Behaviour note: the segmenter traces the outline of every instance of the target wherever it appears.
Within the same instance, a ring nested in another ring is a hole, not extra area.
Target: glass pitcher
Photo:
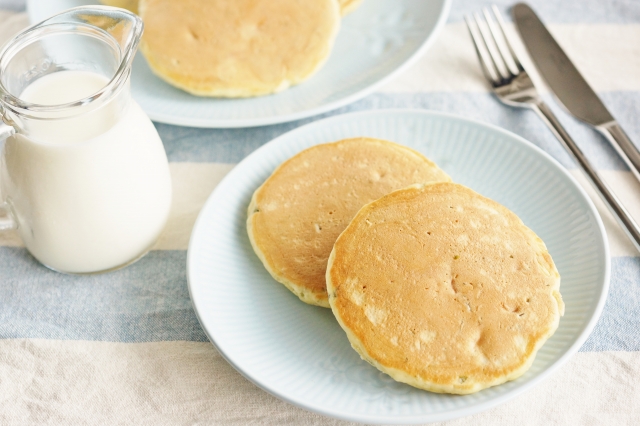
[[[73,8],[29,28],[7,43],[0,54],[0,140],[4,140],[0,154],[0,230],[17,229],[25,245],[32,255],[49,268],[66,273],[90,273],[107,271],[127,265],[144,255],[154,244],[165,226],[171,205],[171,182],[166,154],[155,127],[130,95],[131,66],[143,29],[142,20],[126,10],[102,6]]]

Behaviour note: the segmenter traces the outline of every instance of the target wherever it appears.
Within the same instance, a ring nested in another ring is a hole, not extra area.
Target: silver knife
[[[596,128],[606,137],[640,182],[640,153],[635,146],[573,64],[531,8],[526,3],[518,3],[512,9],[512,14],[517,28],[530,56],[542,77],[560,102],[574,117]]]

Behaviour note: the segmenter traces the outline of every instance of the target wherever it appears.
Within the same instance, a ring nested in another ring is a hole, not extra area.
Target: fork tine
[[[484,41],[481,35],[476,31],[479,31],[479,27],[475,27],[469,17],[465,14],[464,18],[472,40],[485,77],[494,85],[496,85],[501,81],[497,70],[493,62],[490,58],[490,53],[482,49],[481,45]]]
[[[509,78],[508,71],[506,73],[503,71],[501,59],[500,60],[500,64],[498,60],[499,54],[494,53],[493,49],[495,42],[491,33],[487,33],[487,31],[484,27],[482,21],[481,17],[478,13],[474,13],[473,15],[480,34],[483,42],[483,44],[489,54],[489,56],[493,65],[497,71],[501,79],[505,80]]]
[[[515,62],[515,61],[507,48],[504,47],[508,44],[507,43],[502,32],[498,30],[495,22],[487,8],[483,8],[483,13],[494,42],[497,48],[499,54],[505,66],[507,71],[513,78],[517,75],[519,71]]]
[[[503,17],[498,8],[494,3],[492,9],[497,21],[501,31],[504,40],[508,48],[512,58],[519,72],[520,71],[525,71],[520,61],[513,48],[509,38],[506,33],[505,28],[505,23]]]

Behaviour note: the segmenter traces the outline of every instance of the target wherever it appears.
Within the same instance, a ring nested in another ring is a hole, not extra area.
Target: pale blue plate
[[[278,94],[263,97],[244,99],[222,99],[197,97],[173,87],[159,79],[152,73],[141,54],[135,60],[132,77],[132,94],[152,120],[176,125],[219,128],[247,127],[272,124],[296,120],[332,110],[360,99],[373,91],[413,63],[424,53],[444,24],[449,11],[451,0],[363,0],[361,6],[344,19],[331,56],[321,70],[308,81]],[[35,23],[63,10],[76,6],[100,3],[95,0],[27,0],[30,21]]]
[[[277,138],[254,152],[237,165],[218,186],[207,201],[194,227],[188,253],[188,280],[193,304],[204,330],[223,356],[243,375],[265,390],[291,403],[315,412],[342,419],[370,423],[420,423],[446,420],[478,412],[502,403],[535,385],[559,367],[580,348],[593,328],[603,308],[608,288],[610,269],[609,249],[602,222],[589,198],[569,174],[550,156],[518,136],[493,126],[441,113],[404,110],[378,110],[332,117],[303,126]],[[453,179],[507,206],[544,240],[562,277],[560,290],[566,304],[566,312],[556,333],[540,350],[530,370],[517,380],[465,396],[435,394],[398,383],[360,359],[329,310],[304,304],[281,284],[273,280],[253,251],[246,232],[246,212],[252,194],[280,163],[309,146],[355,136],[368,136],[392,140],[420,151],[441,166]]]

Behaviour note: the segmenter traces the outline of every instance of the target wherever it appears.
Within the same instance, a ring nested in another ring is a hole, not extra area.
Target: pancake
[[[297,0],[179,0],[140,0],[139,11],[145,25],[145,30],[140,47],[152,71],[165,81],[194,95],[221,97],[250,97],[278,92],[309,78],[323,65],[330,53],[340,25],[340,12],[336,0],[301,1]]]
[[[344,16],[354,11],[362,2],[362,0],[338,0],[340,7],[340,11],[342,16]]]
[[[138,0],[100,0],[102,4],[110,6],[123,8],[137,14],[138,12]]]
[[[538,350],[557,329],[564,307],[559,290],[560,276],[543,242],[512,212],[503,206],[461,185],[453,183],[434,183],[401,189],[363,207],[336,241],[328,263],[327,284],[332,311],[347,335],[354,349],[368,362],[394,379],[425,390],[441,393],[468,394],[518,378],[529,368]]]
[[[138,0],[100,0],[103,4],[116,7],[124,8],[138,14]],[[349,13],[350,13],[358,7],[363,0],[338,0],[341,15],[344,16]]]
[[[449,177],[432,162],[419,153],[408,148],[391,142],[369,138],[354,138],[326,144],[317,145],[301,152],[280,165],[254,194],[248,209],[247,230],[254,250],[273,278],[283,284],[303,301],[318,306],[329,307],[325,279],[327,261],[335,240],[362,206],[392,191],[417,182],[450,181]]]
[[[116,7],[124,8],[138,14],[138,0],[100,0],[103,4]],[[361,4],[362,0],[338,0],[341,15],[344,16],[354,10]]]

